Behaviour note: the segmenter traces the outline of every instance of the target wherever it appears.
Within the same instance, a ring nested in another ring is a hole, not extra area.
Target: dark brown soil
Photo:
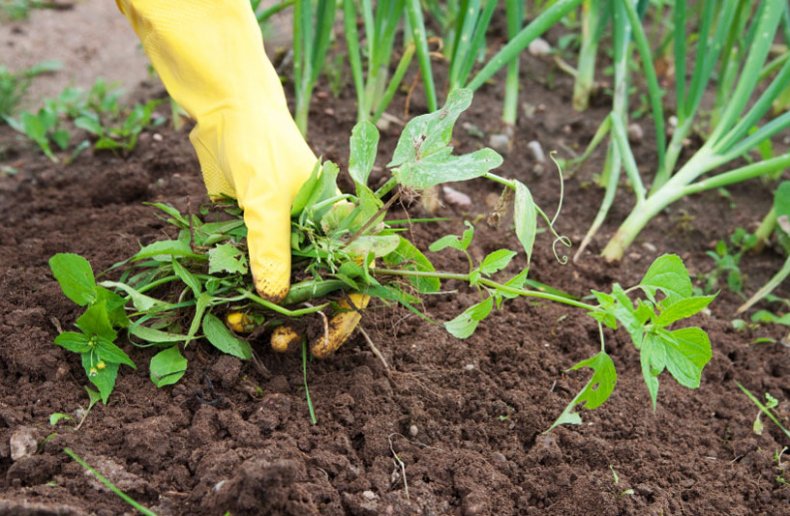
[[[770,422],[760,437],[751,431],[757,408],[735,387],[738,380],[759,395],[768,391],[781,400],[790,399],[788,349],[777,344],[751,344],[758,335],[782,336],[776,328],[735,332],[730,323],[740,298],[723,291],[710,313],[696,321],[710,333],[715,353],[698,391],[688,391],[664,376],[657,411],[651,411],[636,352],[624,332],[608,333],[607,347],[621,375],[614,396],[596,412],[583,412],[584,425],[543,433],[589,377],[587,371],[564,373],[574,362],[594,354],[599,346],[595,322],[584,315],[560,306],[517,300],[491,316],[468,341],[456,341],[442,329],[395,307],[372,306],[362,323],[392,367],[388,373],[358,335],[330,360],[309,364],[310,386],[319,424],[309,425],[299,356],[276,356],[260,341],[255,349],[271,375],[198,344],[188,348],[189,372],[174,388],[156,389],[148,379],[145,365],[152,352],[128,349],[140,367],[135,373],[125,368],[108,406],[96,406],[78,432],[68,423],[51,428],[47,418],[54,412],[71,413],[86,405],[85,378],[77,358],[53,345],[57,323],[67,328],[78,314],[49,274],[47,258],[61,251],[81,253],[101,270],[162,235],[166,228],[144,201],[166,201],[193,211],[206,198],[186,133],[165,129],[143,137],[139,148],[128,160],[106,154],[82,157],[70,166],[54,166],[2,128],[0,142],[18,173],[0,180],[0,514],[114,514],[132,511],[61,451],[70,446],[133,497],[161,514],[510,514],[787,514],[790,489],[781,483],[774,454],[789,443]],[[769,206],[770,189],[755,182],[731,189],[732,200],[713,193],[679,203],[651,223],[620,265],[606,265],[591,252],[578,264],[559,265],[552,255],[549,236],[540,236],[532,276],[576,294],[636,282],[654,257],[664,252],[680,253],[693,273],[704,272],[713,265],[704,252],[739,225],[754,226]],[[523,100],[538,108],[533,118],[522,117],[501,174],[522,179],[550,214],[556,205],[559,185],[551,167],[538,174],[524,144],[537,138],[547,150],[577,149],[587,142],[604,113],[600,108],[581,115],[570,110],[570,81],[531,57]],[[347,137],[355,119],[351,93],[318,97],[311,122],[311,142],[323,157],[346,163]],[[597,157],[569,179],[559,229],[578,243],[597,209],[602,193],[589,184],[601,161]],[[470,213],[440,208],[453,222],[415,228],[412,235],[421,246],[486,213],[487,199],[498,190],[483,182],[456,186],[474,200]],[[491,85],[478,94],[471,113],[462,118],[488,134],[499,132],[500,91]],[[782,259],[769,250],[743,260],[750,292],[781,266]],[[427,300],[427,312],[439,321],[453,317],[476,298],[466,291]],[[518,245],[507,228],[487,228],[480,222],[474,254]],[[36,439],[38,452],[17,461],[10,460],[9,438],[26,433]],[[433,256],[442,269],[463,269],[464,261],[450,253]],[[648,135],[637,160],[648,169],[651,162],[649,121],[641,121]],[[458,147],[469,150],[483,143],[458,127]],[[383,134],[382,159],[391,152],[398,129],[394,126]],[[591,251],[598,252],[616,226],[604,226]],[[631,202],[624,200],[611,214],[614,222],[626,214]],[[784,400],[777,411],[787,417],[789,405]],[[418,89],[411,110],[421,110]],[[409,214],[423,214],[415,204]]]

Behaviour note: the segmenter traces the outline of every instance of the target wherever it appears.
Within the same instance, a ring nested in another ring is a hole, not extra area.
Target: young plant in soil
[[[602,327],[624,326],[641,356],[642,371],[654,406],[658,395],[658,377],[665,369],[684,386],[698,388],[703,367],[712,358],[708,335],[698,327],[674,328],[677,323],[703,310],[715,296],[694,296],[688,273],[679,257],[669,254],[656,259],[638,285],[625,289],[615,284],[611,293],[592,291],[597,304],[585,303],[547,289],[529,289],[529,263],[540,217],[553,233],[553,221],[535,204],[526,185],[491,173],[503,160],[490,148],[455,156],[450,145],[454,123],[471,102],[470,90],[455,90],[442,110],[415,118],[406,125],[388,167],[391,177],[376,192],[367,185],[378,148],[378,132],[369,121],[357,125],[351,135],[349,169],[356,193],[337,193],[338,167],[329,161],[319,164],[292,204],[293,286],[279,306],[256,295],[246,262],[245,229],[238,207],[227,207],[228,220],[207,221],[205,216],[184,215],[168,205],[156,204],[179,230],[178,238],[151,243],[112,269],[123,271],[118,280],[97,282],[87,261],[74,254],[58,254],[49,261],[66,297],[87,309],[74,323],[79,331],[62,332],[54,343],[81,355],[83,368],[106,402],[113,388],[120,365],[136,367],[130,357],[116,345],[119,331],[124,331],[133,345],[158,349],[150,364],[151,380],[159,387],[175,383],[184,375],[188,364],[181,350],[201,337],[221,351],[246,360],[254,355],[249,339],[237,335],[290,326],[307,330],[294,334],[294,343],[304,346],[305,333],[317,334],[317,348],[329,336],[322,311],[332,307],[357,319],[368,300],[359,303],[359,293],[387,303],[396,302],[417,313],[422,295],[440,293],[444,281],[465,282],[481,299],[443,326],[458,339],[470,338],[480,323],[504,303],[523,296],[560,303],[587,312],[601,328],[601,351],[572,368],[592,367],[594,376],[553,425],[581,422],[575,407],[596,408],[608,398],[617,382],[614,363],[605,350]],[[518,252],[507,248],[496,250],[477,263],[467,251],[476,231],[470,223],[461,236],[448,235],[431,244],[430,251],[452,250],[466,254],[470,266],[464,271],[439,271],[414,244],[404,237],[400,221],[388,221],[387,212],[405,189],[421,190],[447,182],[486,178],[512,192],[515,232],[526,256],[526,268],[514,274],[507,272]]]
[[[737,160],[766,144],[775,135],[790,127],[790,112],[779,114],[760,124],[773,104],[786,89],[790,74],[790,59],[780,60],[776,66],[766,62],[781,20],[787,9],[785,0],[764,0],[753,13],[740,2],[722,3],[711,0],[703,3],[700,18],[700,32],[690,82],[685,81],[688,56],[686,27],[687,1],[675,1],[673,14],[674,20],[675,88],[677,124],[670,141],[666,143],[662,93],[654,66],[652,52],[637,12],[631,0],[617,0],[615,4],[615,31],[618,31],[618,16],[631,32],[644,69],[655,126],[657,159],[655,175],[649,189],[645,187],[626,134],[625,112],[617,106],[619,96],[616,90],[614,110],[604,122],[582,158],[586,158],[608,133],[636,198],[635,206],[601,253],[609,262],[621,259],[625,251],[646,225],[669,205],[686,196],[764,176],[774,176],[790,166],[790,153],[763,156],[747,165],[736,165]],[[711,113],[710,132],[704,136],[704,144],[676,171],[685,140],[689,137],[699,117],[703,95],[718,65],[719,75],[730,84],[721,106]],[[619,163],[605,171],[606,193],[598,217],[585,238],[584,246],[597,230],[614,200],[621,168]],[[733,51],[734,39],[745,30],[743,51]],[[629,59],[628,53],[615,56],[615,66]]]

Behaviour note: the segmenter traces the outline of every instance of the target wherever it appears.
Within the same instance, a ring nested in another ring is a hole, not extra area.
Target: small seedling
[[[767,417],[778,426],[783,433],[790,439],[790,431],[784,427],[779,419],[771,409],[778,405],[777,399],[769,394],[766,394],[766,403],[762,403],[759,399],[740,383],[736,382],[740,390],[757,406],[761,413]],[[760,415],[758,414],[753,426],[755,432],[759,435],[761,434],[763,426],[761,421],[758,423]]]

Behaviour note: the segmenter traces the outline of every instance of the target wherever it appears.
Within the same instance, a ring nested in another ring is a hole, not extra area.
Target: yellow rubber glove
[[[261,34],[248,0],[116,0],[142,42],[144,48],[169,93],[198,122],[190,136],[198,156],[209,196],[229,195],[236,198],[244,211],[251,268],[256,288],[262,297],[275,301],[281,300],[289,290],[291,257],[290,238],[290,209],[293,198],[309,176],[317,160],[297,128],[288,109],[284,92],[275,70],[265,54]]]

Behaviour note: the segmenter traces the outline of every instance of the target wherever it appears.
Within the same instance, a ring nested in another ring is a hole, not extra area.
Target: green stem
[[[493,289],[513,295],[543,299],[591,311],[598,309],[592,305],[554,294],[532,290],[515,288],[487,279],[478,279],[479,284]],[[443,280],[455,280],[470,283],[471,279],[469,274],[443,272],[439,271],[418,271],[391,269],[383,269],[377,268],[370,270],[377,275],[389,275],[400,276],[433,278]]]
[[[64,453],[70,457],[82,467],[95,476],[97,480],[126,503],[145,516],[156,516],[156,514],[152,511],[143,506],[130,497],[116,486],[108,479],[69,448],[64,448]]]
[[[754,234],[756,238],[755,250],[759,251],[768,241],[776,226],[778,216],[773,206],[763,219]]]
[[[283,307],[277,304],[267,300],[247,290],[239,289],[242,298],[252,301],[268,309],[286,316],[295,318],[321,311],[329,305],[329,303],[325,303],[320,305],[296,310],[291,310]]]
[[[425,90],[427,106],[429,112],[436,111],[438,107],[436,91],[430,60],[424,21],[422,12],[422,8],[419,0],[407,0],[407,16],[416,50],[419,66],[421,73]]]

